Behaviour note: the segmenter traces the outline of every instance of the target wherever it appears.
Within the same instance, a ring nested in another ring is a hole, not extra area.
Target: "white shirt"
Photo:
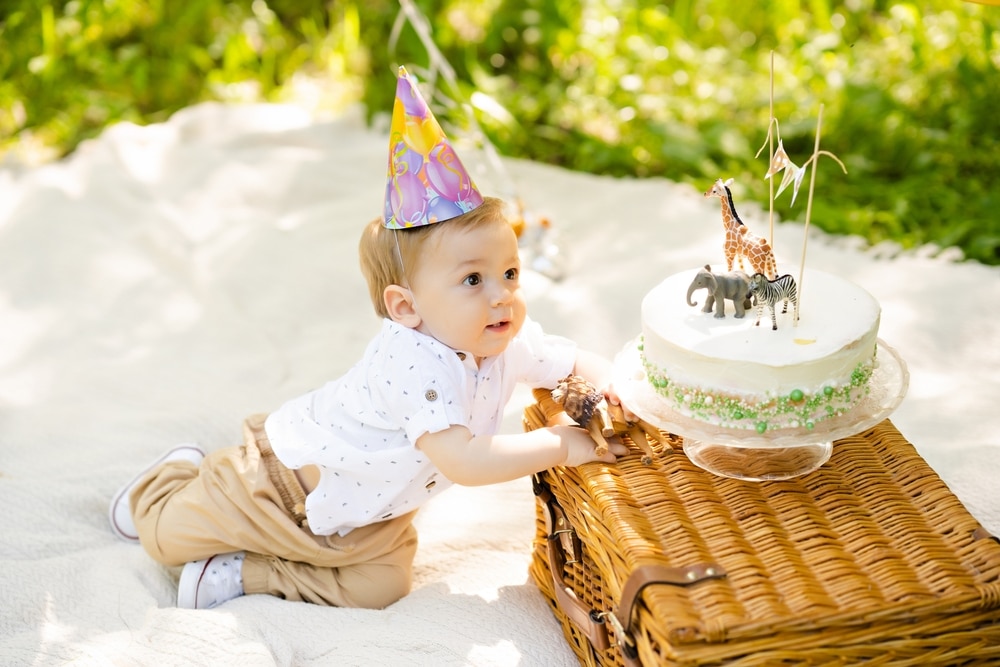
[[[306,498],[306,513],[311,531],[319,535],[348,532],[353,528],[409,513],[452,484],[414,444],[419,436],[462,424],[475,435],[494,435],[502,420],[504,408],[518,383],[551,387],[573,370],[577,345],[562,337],[545,334],[539,325],[527,318],[520,332],[501,355],[483,359],[478,369],[472,356],[452,349],[435,339],[387,319],[356,365],[340,378],[285,404],[266,419],[265,429],[277,458],[291,470],[314,464],[322,471],[318,485]]]

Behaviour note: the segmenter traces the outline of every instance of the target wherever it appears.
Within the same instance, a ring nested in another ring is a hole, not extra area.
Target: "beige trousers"
[[[312,535],[304,515],[305,494],[294,472],[285,467],[274,455],[263,427],[265,415],[255,415],[244,422],[244,445],[209,453],[199,467],[183,461],[163,464],[143,477],[129,498],[141,544],[154,559],[167,565],[178,565],[219,554],[242,550],[247,553],[242,569],[245,593],[259,593],[331,606],[383,608],[407,594],[411,586],[412,563],[417,547],[417,535],[412,523],[414,513],[355,529],[343,537]]]

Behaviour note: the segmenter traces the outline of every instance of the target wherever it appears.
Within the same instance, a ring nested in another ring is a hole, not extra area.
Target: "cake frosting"
[[[756,308],[748,309],[744,318],[736,318],[733,304],[727,300],[724,319],[686,304],[686,296],[697,269],[669,276],[643,298],[641,313],[642,326],[641,357],[648,381],[671,409],[708,423],[762,433],[772,429],[814,427],[817,422],[848,412],[866,393],[875,362],[880,304],[865,290],[843,278],[808,268],[802,278],[798,324],[794,322],[792,303],[785,315],[778,313],[778,330],[772,330],[769,311],[765,306],[760,325],[755,327]]]

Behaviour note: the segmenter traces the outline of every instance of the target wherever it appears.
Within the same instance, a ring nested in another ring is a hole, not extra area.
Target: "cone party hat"
[[[415,80],[400,66],[390,131],[389,154],[383,223],[386,228],[397,229],[428,225],[451,219],[476,208],[483,203],[483,198],[418,89]]]

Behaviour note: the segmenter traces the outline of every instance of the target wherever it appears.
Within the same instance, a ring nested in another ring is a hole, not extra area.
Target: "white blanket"
[[[61,163],[30,169],[0,168],[0,663],[6,665],[512,665],[552,667],[577,664],[550,612],[527,574],[534,528],[533,499],[528,479],[488,488],[452,488],[419,515],[420,540],[414,592],[382,612],[328,608],[251,595],[207,612],[174,608],[177,569],[164,568],[111,534],[106,519],[109,497],[135,472],[176,442],[197,441],[211,449],[239,442],[241,418],[276,406],[346,370],[378,327],[355,258],[362,225],[381,208],[388,141],[352,115],[322,122],[293,107],[200,105],[152,127],[117,125]],[[831,239],[817,233],[809,238],[808,265],[848,276],[871,291],[883,305],[881,337],[900,352],[912,373],[909,395],[892,419],[985,527],[1000,534],[1000,269],[885,248],[866,251],[852,239]],[[718,200],[707,201],[695,189],[658,180],[615,180],[512,160],[505,162],[528,206],[553,218],[568,275],[558,284],[528,271],[526,282],[531,312],[548,330],[574,337],[584,346],[611,356],[638,333],[640,299],[667,273],[722,260]],[[774,233],[779,258],[798,263],[803,226],[787,223]],[[524,390],[509,408],[506,429],[519,431],[521,407],[531,398]],[[736,202],[744,218],[760,234],[767,222],[758,209]],[[822,178],[844,177],[827,168],[821,171],[816,196],[823,196]],[[467,163],[482,158],[459,146]],[[489,173],[479,185],[491,194]]]

